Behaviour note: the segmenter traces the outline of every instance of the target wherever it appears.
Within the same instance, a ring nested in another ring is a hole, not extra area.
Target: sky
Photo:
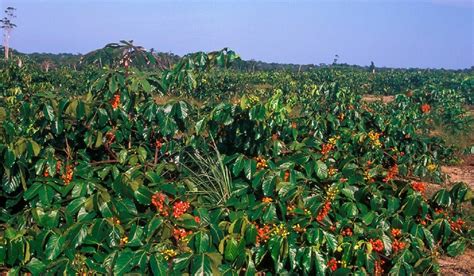
[[[270,62],[306,64],[332,63],[335,55],[339,55],[339,62],[360,65],[369,65],[372,60],[376,66],[461,69],[474,66],[474,0],[334,0],[330,1],[310,0],[288,0],[284,1],[258,0],[217,0],[211,1],[181,0],[0,0],[3,9],[10,5],[17,8],[15,21],[17,28],[12,32],[10,45],[21,52],[85,53],[123,39],[132,40],[138,45],[164,52],[172,52],[180,55],[198,51],[211,51],[229,47],[246,60],[252,59]]]

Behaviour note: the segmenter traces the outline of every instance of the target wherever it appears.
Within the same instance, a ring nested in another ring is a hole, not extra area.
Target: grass
[[[189,188],[189,194],[202,196],[207,202],[206,203],[213,206],[223,206],[230,197],[232,192],[232,178],[230,172],[223,162],[223,158],[214,143],[213,147],[213,154],[205,154],[195,151],[191,153],[187,153],[187,157],[190,162],[187,164],[182,164],[188,176],[185,181]]]

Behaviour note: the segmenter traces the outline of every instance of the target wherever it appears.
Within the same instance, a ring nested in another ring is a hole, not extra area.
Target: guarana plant
[[[324,71],[295,75],[281,72],[244,75],[232,71],[209,69],[229,65],[236,57],[235,52],[225,49],[221,52],[189,54],[169,69],[149,70],[135,68],[135,62],[71,74],[71,78],[81,78],[72,86],[63,85],[72,93],[61,93],[60,80],[49,80],[36,91],[31,90],[30,74],[46,75],[33,69],[1,68],[1,80],[16,80],[1,85],[0,130],[1,189],[0,216],[0,269],[11,274],[112,274],[201,275],[308,274],[366,275],[430,273],[439,272],[438,257],[442,254],[459,255],[472,244],[473,232],[462,213],[472,199],[472,190],[464,183],[439,189],[431,196],[427,181],[442,182],[440,166],[452,158],[453,149],[444,145],[442,139],[428,135],[429,121],[460,112],[459,106],[441,102],[453,92],[426,92],[421,88],[411,97],[402,92],[391,104],[365,103],[350,76],[364,74],[354,71]],[[201,93],[206,86],[220,95],[206,99]],[[165,95],[176,97],[164,103],[155,99]],[[77,91],[73,89],[81,80],[89,85]],[[225,92],[229,87],[243,87],[248,90]],[[258,88],[247,84],[269,83],[270,87]],[[399,72],[392,77],[404,76],[411,72]],[[431,72],[419,78],[431,78]],[[394,86],[389,81],[380,85]],[[239,84],[230,84],[235,77]],[[56,69],[47,73],[53,77]],[[112,50],[122,49],[114,44]]]

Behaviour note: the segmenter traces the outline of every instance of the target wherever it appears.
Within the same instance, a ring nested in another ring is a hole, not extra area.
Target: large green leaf
[[[164,276],[168,275],[169,270],[168,269],[168,264],[161,254],[154,254],[150,256],[150,264],[151,270],[154,276],[155,275]]]
[[[54,260],[63,251],[64,247],[65,240],[64,236],[59,235],[55,233],[52,233],[46,245],[45,250],[45,254],[48,260]]]
[[[114,270],[113,270],[115,275],[122,275],[132,270],[132,269],[135,265],[134,260],[135,262],[134,255],[136,254],[130,251],[123,251],[119,253],[114,266]]]
[[[209,257],[205,254],[198,254],[193,257],[191,265],[191,275],[200,276],[208,275],[208,276],[212,275],[212,270],[211,261]]]

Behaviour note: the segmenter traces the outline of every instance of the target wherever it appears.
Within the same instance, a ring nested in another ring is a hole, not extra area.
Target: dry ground
[[[386,104],[391,102],[395,100],[395,96],[391,96],[373,95],[368,94],[362,96],[362,101],[367,102],[365,103],[370,103],[374,102],[381,101]]]

